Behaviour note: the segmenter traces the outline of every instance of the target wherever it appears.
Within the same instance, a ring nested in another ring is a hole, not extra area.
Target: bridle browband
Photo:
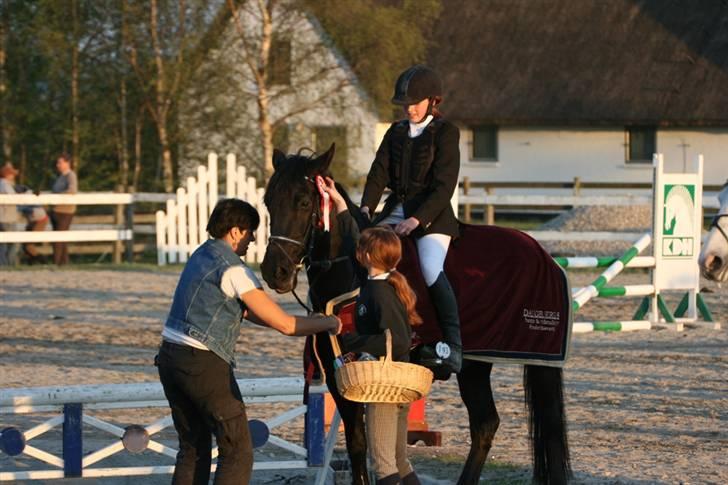
[[[322,219],[320,212],[320,205],[318,199],[311,216],[311,220],[303,236],[302,240],[299,240],[279,235],[269,235],[269,242],[278,247],[294,268],[294,281],[297,281],[297,275],[299,271],[305,267],[306,271],[313,269],[319,269],[322,271],[317,274],[313,281],[309,282],[309,291],[311,291],[315,283],[322,274],[330,270],[334,264],[345,261],[349,261],[349,257],[345,256],[315,261],[311,260],[311,252],[313,251],[314,239],[314,234],[317,229],[318,221]],[[302,255],[297,262],[284,248],[281,243],[288,243],[302,248]],[[299,297],[296,293],[294,286],[290,291],[299,304],[310,314],[312,311]],[[304,176],[305,180],[316,185],[315,177]]]

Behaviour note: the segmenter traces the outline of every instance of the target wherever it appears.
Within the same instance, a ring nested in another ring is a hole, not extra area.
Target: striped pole
[[[603,287],[599,289],[598,296],[606,298],[628,296],[650,296],[655,293],[655,289],[654,285],[648,284],[644,284],[642,285],[631,285],[623,286]],[[584,289],[582,288],[572,288],[572,294],[575,295]]]
[[[647,330],[651,329],[652,325],[650,321],[597,321],[593,322],[574,322],[572,330],[575,333],[585,333],[595,331],[603,331],[607,332],[612,331],[624,331]]]
[[[590,285],[579,290],[573,297],[573,301],[572,305],[575,312],[591,299],[599,294],[599,290],[603,287],[624,269],[625,265],[648,246],[651,240],[651,236],[649,233],[644,235],[617,260],[613,263]]]
[[[596,268],[609,266],[616,262],[619,258],[611,257],[558,257],[553,260],[563,268]],[[651,256],[636,256],[625,266],[628,268],[647,268],[654,267],[655,263],[655,258]]]

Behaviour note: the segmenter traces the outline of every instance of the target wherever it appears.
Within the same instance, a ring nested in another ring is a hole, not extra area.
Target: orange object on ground
[[[425,397],[412,403],[410,409],[408,416],[408,444],[414,444],[419,441],[423,441],[426,446],[441,446],[441,432],[435,431],[430,431],[426,419],[426,415],[425,408],[426,404]],[[324,393],[324,425],[325,433],[329,432],[334,413],[336,408],[334,400],[329,393]],[[339,432],[344,432],[344,426],[342,421],[339,427]]]

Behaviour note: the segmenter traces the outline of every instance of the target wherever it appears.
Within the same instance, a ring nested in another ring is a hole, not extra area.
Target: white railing
[[[113,455],[127,453],[135,454],[149,450],[175,459],[177,450],[152,438],[163,430],[172,426],[171,416],[167,415],[143,426],[137,424],[122,428],[112,422],[93,416],[88,411],[168,407],[160,382],[149,383],[88,385],[61,387],[14,388],[0,390],[0,415],[15,415],[37,413],[61,413],[24,430],[5,424],[0,435],[0,453],[17,458],[25,455],[52,467],[41,469],[35,466],[30,469],[24,464],[11,471],[6,468],[0,472],[0,481],[14,481],[26,479],[50,479],[70,477],[98,477],[167,474],[174,472],[174,465],[161,465],[149,462],[149,454],[137,456],[140,464],[133,466],[100,467],[96,464]],[[312,386],[309,390],[308,405],[301,404],[304,385],[303,378],[278,378],[238,379],[238,384],[246,404],[279,402],[292,403],[293,407],[265,420],[250,420],[254,446],[271,445],[285,451],[279,460],[254,462],[254,470],[296,469],[320,466],[319,477],[326,472],[338,430],[338,415],[330,428],[328,438],[324,434],[324,398],[325,386]],[[303,416],[305,429],[303,444],[295,443],[274,435],[272,430],[295,420]],[[82,439],[83,425],[109,434],[108,443],[99,444],[97,449],[83,453]],[[59,449],[48,442],[33,447],[29,442],[58,427],[62,427],[62,447],[60,456],[40,448]],[[217,457],[217,448],[213,448],[213,458]]]
[[[73,229],[66,231],[0,231],[0,243],[82,242],[126,242],[126,252],[127,260],[131,261],[133,254],[133,195],[124,193],[110,193],[100,192],[94,193],[60,194],[0,194],[0,205],[35,205],[39,206],[50,205],[107,205],[124,206],[124,216],[119,227],[112,229]]]

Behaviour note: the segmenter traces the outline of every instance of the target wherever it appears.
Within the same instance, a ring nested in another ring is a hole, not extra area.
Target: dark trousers
[[[69,230],[74,213],[60,213],[55,211],[51,213],[51,220],[54,231],[64,231]],[[67,243],[63,242],[53,243],[53,249],[54,263],[57,265],[63,265],[68,264],[69,259]]]
[[[158,368],[165,395],[170,405],[174,425],[179,437],[179,448],[172,484],[208,484],[210,474],[212,435],[215,436],[219,451],[214,484],[248,484],[252,473],[253,459],[252,443],[249,431],[245,407],[230,364],[212,352],[164,342],[159,351]]]

